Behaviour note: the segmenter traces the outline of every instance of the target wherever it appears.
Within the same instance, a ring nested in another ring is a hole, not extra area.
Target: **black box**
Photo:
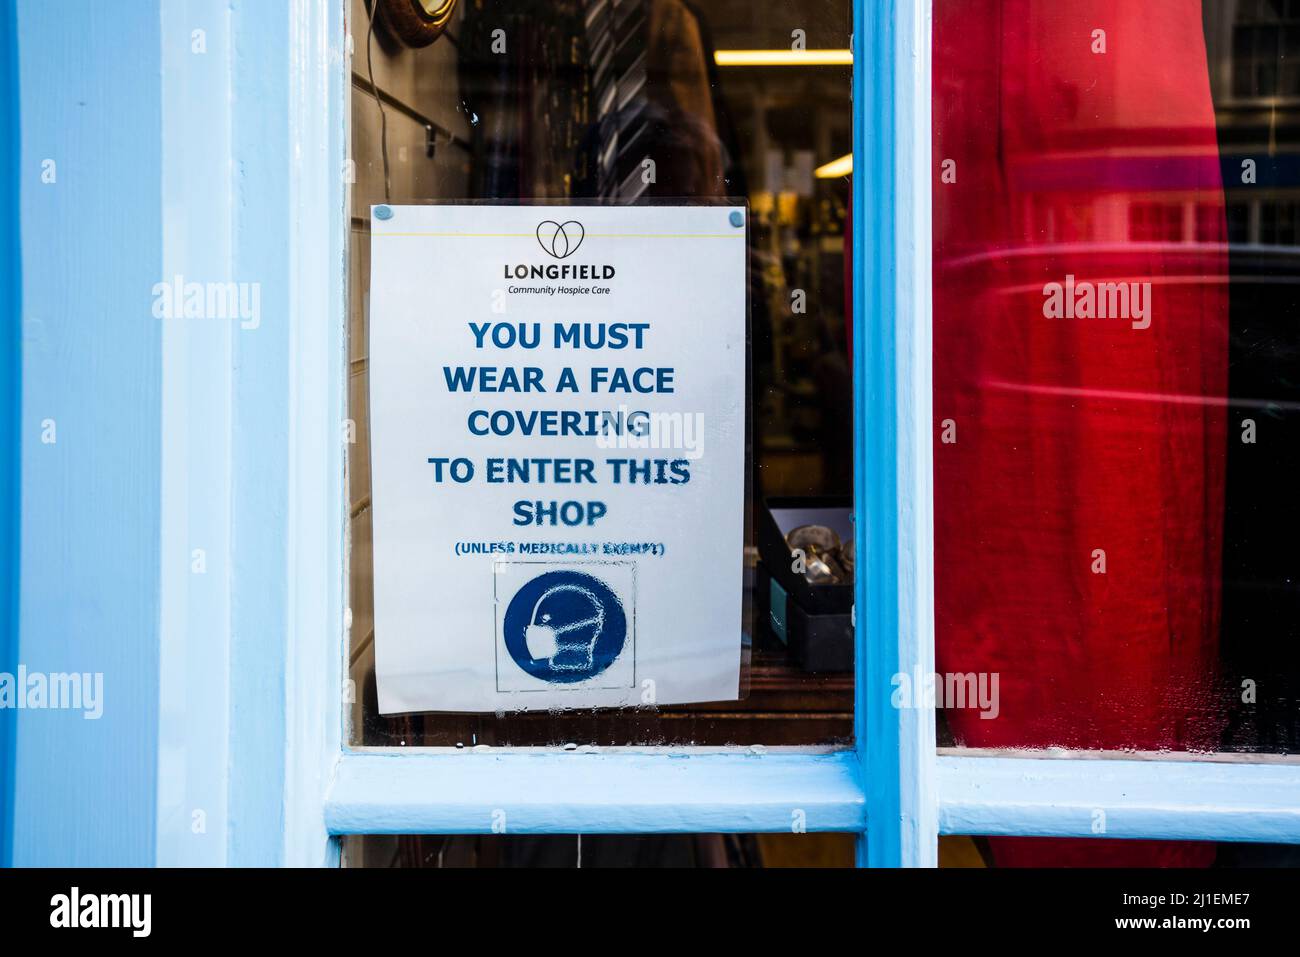
[[[848,498],[778,497],[766,500],[760,512],[757,531],[760,562],[757,586],[756,607],[770,631],[786,645],[791,659],[802,669],[810,672],[847,671],[853,668],[853,629],[851,616],[854,598],[853,583],[814,585],[793,569],[794,559],[784,537],[791,529],[808,524],[827,525],[845,541],[853,535],[853,511]]]

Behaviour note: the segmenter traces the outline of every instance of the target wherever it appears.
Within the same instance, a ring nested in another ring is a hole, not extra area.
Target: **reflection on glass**
[[[937,0],[934,41],[934,355],[937,684],[959,693],[943,698],[946,742],[975,747],[1295,751],[1299,743],[1300,518],[1293,489],[1300,455],[1300,378],[1297,374],[1297,201],[1300,197],[1300,100],[1295,99],[1298,3],[1279,0],[1058,3],[1053,0]],[[996,689],[995,708],[971,703],[966,687]]]
[[[352,33],[358,38],[352,77],[352,227],[350,249],[350,417],[356,428],[349,454],[351,504],[350,740],[353,744],[454,746],[560,744],[845,744],[852,738],[853,679],[848,606],[837,597],[815,610],[822,618],[792,614],[774,626],[772,580],[759,563],[759,524],[770,498],[807,505],[833,503],[846,524],[851,483],[850,382],[847,357],[846,250],[847,171],[813,172],[852,150],[848,0],[805,0],[777,6],[732,0],[461,0],[442,36],[415,50],[379,22],[369,35],[368,0],[351,0]],[[469,199],[567,199],[615,202],[740,196],[750,203],[751,424],[753,473],[746,555],[749,618],[743,623],[742,700],[707,705],[559,713],[378,715],[374,694],[367,345],[370,204]],[[827,568],[826,586],[851,594],[851,557],[835,551]],[[719,56],[728,51],[790,51],[797,42],[810,53],[796,57]],[[823,629],[811,647],[789,645],[791,632],[806,645],[813,626]]]
[[[1188,841],[1163,841],[1092,838],[987,837],[950,836],[940,839],[939,867],[1008,867],[1121,868],[1156,867],[1225,869],[1300,866],[1300,847],[1283,844],[1219,843]]]

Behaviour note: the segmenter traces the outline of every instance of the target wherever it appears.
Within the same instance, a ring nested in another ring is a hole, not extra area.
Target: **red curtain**
[[[1191,0],[937,0],[935,12],[934,101],[934,345],[936,625],[938,671],[997,673],[1000,714],[990,720],[971,707],[946,712],[952,733],[963,746],[1157,750],[1214,748],[1221,728],[1213,692],[1217,655],[1224,478],[1228,299],[1223,194],[1199,2]],[[998,864],[1208,864],[1214,846],[1167,842],[994,840]],[[1053,318],[1044,313],[1050,283],[1151,283],[1147,319],[1130,314],[1111,318]]]

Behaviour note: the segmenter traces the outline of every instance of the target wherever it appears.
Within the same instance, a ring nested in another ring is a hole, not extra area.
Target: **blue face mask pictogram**
[[[552,683],[570,683],[584,680],[602,673],[622,652],[627,636],[627,617],[621,601],[606,583],[589,574],[573,571],[546,572],[526,583],[512,598],[505,615],[504,640],[511,657],[527,673]]]

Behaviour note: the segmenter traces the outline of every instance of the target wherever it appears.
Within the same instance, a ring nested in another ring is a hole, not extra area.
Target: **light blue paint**
[[[229,3],[163,4],[164,170],[166,272],[196,280],[256,284],[260,314],[168,324],[165,331],[164,580],[164,669],[158,861],[169,864],[321,864],[332,858],[321,810],[326,778],[337,757],[342,620],[343,470],[343,206],[345,53],[342,9],[303,0],[288,4]],[[205,549],[206,572],[194,574],[195,548]],[[196,29],[203,29],[204,53],[195,53]]]
[[[349,154],[347,36],[343,5],[320,4],[314,0],[293,0],[289,5],[288,80],[289,214],[288,469],[285,720],[285,759],[283,861],[295,865],[338,864],[338,841],[331,840],[325,826],[323,797],[340,757],[345,698],[341,689],[345,654],[344,551],[348,512],[344,481],[346,350],[345,242],[348,232],[344,167]]]
[[[855,4],[854,55],[854,341],[856,534],[861,573],[856,583],[856,736],[864,770],[869,826],[865,841],[859,842],[859,862],[872,866],[933,866],[938,858],[932,781],[935,740],[933,712],[892,707],[893,675],[933,671],[933,625],[930,301],[930,0],[867,0]]]
[[[44,4],[24,4],[20,27],[25,96],[24,206],[30,300],[26,369],[29,412],[24,422],[23,656],[30,668],[105,670],[107,713],[100,722],[82,722],[79,715],[25,713],[19,725],[16,860],[44,864],[318,864],[337,859],[322,818],[326,780],[339,754],[343,515],[343,194],[347,76],[342,6],[299,0],[285,4],[190,2],[134,5],[127,16],[87,3],[75,33]],[[259,283],[258,321],[214,317],[159,319],[152,314],[154,285],[180,275],[189,283]],[[39,160],[48,154],[59,161],[58,186],[39,186]],[[40,446],[40,418],[57,418],[58,445]],[[51,70],[50,63],[75,63],[78,71]]]
[[[16,8],[14,0],[0,0],[0,143],[4,144],[0,151],[0,447],[16,451],[0,460],[0,672],[13,674],[17,666],[19,534],[21,478],[20,451],[22,334],[21,315],[21,273],[18,182],[20,129],[18,73],[16,46]],[[0,868],[11,864],[13,769],[16,717],[12,710],[0,710]]]
[[[941,831],[947,834],[1094,837],[1300,843],[1300,765],[1292,763],[1250,763],[1246,760],[1221,763],[1202,761],[1017,758],[941,756],[937,767]]]
[[[226,863],[228,773],[231,757],[228,722],[220,719],[231,712],[231,596],[236,571],[232,566],[232,341],[241,331],[229,308],[209,310],[205,291],[210,285],[241,281],[233,265],[232,110],[230,91],[233,49],[230,9],[200,0],[177,0],[157,4],[162,82],[162,281],[187,304],[192,290],[199,293],[203,315],[191,316],[183,311],[158,321],[162,331],[161,643],[159,684],[157,863],[167,866],[194,865],[219,866]]]
[[[1100,809],[1109,836],[1300,842],[1300,769],[1296,765],[935,756],[932,714],[890,707],[893,674],[932,668],[929,273],[929,3],[870,0],[855,5],[854,285],[857,541],[867,573],[857,585],[857,751],[830,754],[657,752],[342,752],[345,502],[343,487],[347,82],[342,4],[251,2],[78,6],[75,33],[43,3],[20,3],[21,182],[26,336],[23,358],[20,660],[35,670],[104,670],[106,716],[26,711],[16,721],[13,860],[41,864],[335,864],[338,833],[509,832],[513,833],[765,831],[871,831],[859,860],[875,865],[932,865],[936,833],[1091,835]],[[222,320],[160,321],[151,316],[152,286],[178,268],[195,281],[260,282],[262,315],[255,329]],[[59,161],[58,184],[39,183],[41,159]],[[40,443],[42,418],[57,420],[58,444]],[[206,572],[193,574],[193,547],[205,547]],[[194,28],[205,29],[206,53],[192,51]],[[194,831],[194,810],[205,810],[206,831]]]
[[[864,827],[864,804],[854,752],[818,755],[661,752],[589,754],[539,751],[504,753],[369,752],[345,754],[326,801],[326,819],[331,833],[501,833],[599,833],[856,831]]]
[[[231,510],[233,519],[230,659],[230,753],[239,761],[229,780],[227,860],[237,866],[284,864],[284,795],[288,726],[286,682],[287,660],[288,516],[290,512],[288,481],[289,388],[291,295],[289,282],[293,220],[289,115],[293,85],[287,68],[291,53],[290,6],[242,0],[231,6],[233,53],[230,61],[233,276],[260,284],[261,322],[241,324],[233,339]],[[252,64],[283,64],[283,69],[251,68]]]
[[[342,289],[340,238],[331,237],[326,222],[340,199],[317,193],[304,200],[304,183],[341,174],[343,162],[300,135],[305,101],[310,100],[314,126],[327,131],[340,122],[337,104],[319,91],[326,58],[342,63],[340,40],[327,50],[308,21],[325,17],[318,4],[269,5],[248,1],[234,5],[232,30],[239,58],[233,69],[233,136],[235,260],[237,275],[262,283],[262,323],[240,332],[235,341],[233,508],[237,535],[233,600],[231,746],[241,769],[230,777],[229,861],[236,864],[321,863],[326,839],[317,854],[296,858],[288,848],[301,817],[287,808],[295,779],[288,770],[301,729],[318,736],[336,707],[337,694],[323,701],[334,661],[321,659],[326,636],[341,634],[341,611],[330,617],[310,607],[305,624],[299,619],[294,526],[305,504],[338,492],[332,473],[342,473],[337,450],[323,449],[314,488],[303,490],[292,459],[304,414],[337,439],[340,413],[329,403],[338,390],[318,373],[312,384],[317,405],[307,412],[295,404],[294,367],[312,353],[302,336],[337,342],[341,332],[320,316],[344,314],[329,292]],[[336,608],[341,586],[339,548],[324,547],[330,515],[320,508],[310,562],[334,561],[332,578],[316,579],[314,599],[321,609]],[[303,699],[294,683],[294,668],[311,667],[318,694]],[[284,64],[284,70],[248,70],[245,63]],[[310,775],[303,783],[316,789],[317,818],[323,787]],[[327,763],[314,751],[315,776]],[[304,53],[318,57],[311,74]]]
[[[164,659],[171,664],[162,687],[168,743],[160,755],[159,863],[257,865],[328,863],[336,852],[324,828],[322,802],[328,775],[339,754],[343,617],[342,555],[345,512],[343,492],[344,277],[345,39],[342,6],[312,2],[219,4],[192,0],[185,5],[164,4],[164,99],[169,145],[164,168],[166,250],[193,279],[257,284],[261,315],[168,326],[164,378],[176,387],[165,418],[165,528]],[[192,549],[207,546],[207,573],[192,575]],[[206,53],[192,52],[194,29],[205,30]],[[206,832],[194,833],[195,811],[204,811]]]
[[[17,718],[12,859],[18,865],[147,865],[154,861],[159,615],[160,323],[151,315],[152,287],[161,277],[159,22],[157,4],[49,3],[24,0],[17,5],[22,134],[20,173],[25,340],[21,434],[22,506],[19,660],[32,671],[103,673],[104,717],[92,722],[75,711],[23,711]],[[40,182],[44,159],[57,162],[57,183]],[[42,443],[43,420],[53,420],[57,443]]]

